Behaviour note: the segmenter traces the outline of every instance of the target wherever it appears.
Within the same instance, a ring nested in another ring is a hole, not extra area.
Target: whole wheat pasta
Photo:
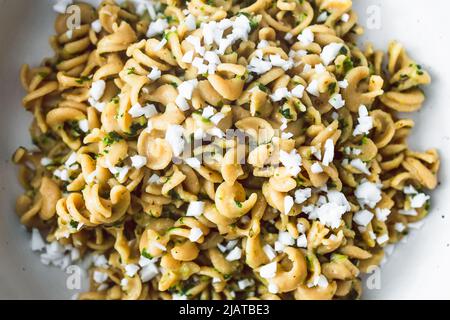
[[[30,131],[35,149],[18,148],[12,159],[19,167],[19,180],[26,192],[17,198],[16,209],[22,223],[33,231],[34,244],[43,235],[46,242],[35,250],[47,250],[45,244],[69,249],[92,261],[89,271],[90,291],[79,295],[81,299],[353,299],[361,297],[361,274],[380,264],[385,246],[399,242],[410,224],[422,219],[429,213],[430,197],[422,191],[436,188],[440,161],[436,149],[420,152],[410,150],[407,139],[415,123],[410,119],[401,119],[398,113],[420,110],[425,98],[420,86],[430,84],[430,75],[407,55],[405,48],[397,42],[390,43],[387,56],[369,44],[363,51],[353,43],[362,32],[350,0],[263,0],[239,2],[229,0],[153,1],[141,2],[105,0],[98,9],[79,1],[81,27],[71,31],[66,25],[71,13],[58,14],[51,43],[56,55],[34,68],[23,66],[20,79],[26,92],[22,105],[35,116]],[[47,261],[65,267],[60,260]]]

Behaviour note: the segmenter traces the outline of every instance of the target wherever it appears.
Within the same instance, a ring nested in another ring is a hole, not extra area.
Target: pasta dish
[[[421,86],[430,84],[430,75],[408,55],[404,47],[396,41],[390,43],[386,54],[369,43],[362,50],[356,43],[363,30],[349,0],[165,0],[103,1],[98,8],[84,2],[61,0],[56,3],[55,34],[49,39],[55,55],[34,68],[24,64],[20,78],[26,94],[21,103],[33,116],[30,132],[34,148],[19,147],[13,156],[24,193],[17,198],[16,209],[21,222],[31,231],[31,246],[43,263],[64,268],[81,263],[89,273],[90,291],[79,294],[79,299],[359,299],[363,290],[362,275],[370,273],[382,263],[385,250],[402,239],[413,225],[428,215],[431,197],[425,191],[435,189],[440,162],[437,150],[413,151],[408,146],[407,138],[416,123],[406,115],[421,108],[425,99]]]

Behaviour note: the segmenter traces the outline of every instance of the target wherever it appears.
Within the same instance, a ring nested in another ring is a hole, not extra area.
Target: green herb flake
[[[123,139],[117,132],[113,131],[111,132],[110,132],[103,138],[103,142],[106,147],[108,147],[117,142]]]
[[[77,229],[79,224],[77,221],[72,220],[70,221],[70,225],[73,229]]]
[[[142,256],[148,259],[153,259],[153,256],[149,254],[146,250],[146,249],[145,247],[141,253]]]

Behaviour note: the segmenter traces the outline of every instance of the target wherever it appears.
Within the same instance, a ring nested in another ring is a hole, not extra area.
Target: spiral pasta
[[[91,290],[79,296],[83,299],[353,299],[361,296],[361,274],[382,261],[385,246],[399,242],[409,225],[428,215],[431,197],[422,191],[436,188],[440,162],[437,150],[417,152],[410,149],[407,140],[415,121],[398,117],[398,112],[414,112],[422,107],[425,97],[420,87],[431,82],[429,74],[408,56],[403,46],[393,41],[389,46],[385,69],[385,55],[369,44],[363,51],[353,43],[362,32],[350,0],[263,0],[239,2],[228,0],[154,1],[141,2],[104,0],[98,9],[80,1],[81,25],[73,30],[68,28],[69,13],[58,14],[51,43],[56,55],[33,69],[26,65],[21,70],[25,109],[35,115],[30,130],[36,150],[17,149],[12,159],[19,167],[19,180],[26,192],[17,198],[16,207],[20,222],[51,243],[77,249],[82,257],[94,259],[89,270]]]

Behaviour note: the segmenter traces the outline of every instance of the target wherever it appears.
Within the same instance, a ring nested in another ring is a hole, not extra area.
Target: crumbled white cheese
[[[350,18],[350,15],[348,13],[344,13],[341,17],[341,21],[344,22],[348,22]]]
[[[132,166],[137,169],[141,169],[143,167],[147,164],[147,158],[143,156],[137,155],[135,155],[130,158],[132,162]]]
[[[308,28],[306,28],[297,38],[303,46],[307,46],[313,42],[314,40],[314,35],[312,31]]]
[[[345,106],[345,100],[342,99],[342,95],[340,94],[335,94],[329,99],[329,103],[337,110]]]
[[[87,119],[83,119],[84,120],[80,120],[78,123],[79,128],[85,133],[87,133],[89,130],[89,123]]]
[[[259,75],[264,74],[272,69],[272,63],[268,61],[263,60],[262,58],[254,57],[250,60],[250,62],[248,66],[248,70],[255,73]]]
[[[160,176],[156,175],[158,174],[154,174],[149,178],[148,183],[153,184],[159,184],[160,182]]]
[[[174,155],[177,157],[181,155],[184,149],[184,130],[182,126],[178,125],[169,125],[165,136],[166,141],[169,143],[172,149]]]
[[[103,97],[106,86],[106,82],[103,80],[98,80],[93,82],[91,87],[90,92],[89,90],[90,96],[94,101],[98,101]]]
[[[196,21],[195,17],[191,14],[190,14],[186,17],[185,22],[186,26],[188,30],[188,31],[192,31],[196,29]]]
[[[254,284],[254,280],[252,279],[243,279],[238,281],[238,286],[240,290],[244,290],[249,287],[253,285]]]
[[[195,227],[190,230],[189,239],[191,242],[195,242],[199,240],[203,235],[202,229]]]
[[[302,161],[301,156],[296,152],[298,151],[294,149],[289,153],[288,153],[282,150],[280,150],[280,161],[283,165],[283,166],[287,168],[289,172],[292,176],[297,176],[298,174],[301,170],[300,165],[301,167]]]
[[[398,210],[399,214],[409,216],[416,216],[418,215],[417,211],[413,209],[406,210],[402,209],[404,210]]]
[[[235,247],[234,249],[230,251],[228,255],[226,256],[226,260],[231,261],[235,261],[240,259],[242,255],[242,251],[239,247]]]
[[[406,228],[406,227],[403,223],[399,222],[397,222],[396,224],[395,222],[394,228],[396,231],[402,233]]]
[[[47,157],[43,157],[40,162],[43,167],[44,165],[44,167],[49,165],[53,163],[53,160],[52,159]]]
[[[303,96],[305,88],[303,85],[299,84],[291,90],[291,95],[295,97],[301,99]]]
[[[305,233],[306,229],[304,224],[302,223],[298,223],[297,226],[296,226],[299,233]]]
[[[307,239],[305,234],[302,234],[297,238],[296,243],[297,247],[302,248],[307,248]]]
[[[284,197],[284,214],[289,214],[290,210],[291,210],[294,204],[294,198],[288,195]]]
[[[370,208],[374,208],[376,205],[381,199],[382,198],[381,193],[381,186],[378,184],[372,183],[368,181],[364,181],[364,182],[357,186],[356,190],[355,191],[355,195],[359,202],[362,206],[366,205],[370,207]]]
[[[270,261],[271,261],[276,257],[276,253],[272,247],[268,244],[267,244],[263,246],[263,250],[267,256]]]
[[[350,165],[354,168],[364,173],[365,174],[370,176],[371,174],[367,167],[366,163],[365,163],[360,159],[359,158],[351,160]]]
[[[95,33],[100,33],[102,29],[102,27],[101,23],[99,19],[96,20],[91,23],[91,27]]]
[[[196,69],[197,67],[197,73],[198,75],[202,75],[208,72],[208,65],[204,63],[204,59],[197,57],[195,57],[192,62],[192,67],[193,65]]]
[[[143,283],[147,282],[151,280],[159,274],[159,271],[157,267],[154,263],[149,263],[146,265],[140,270],[139,275]]]
[[[325,148],[323,157],[322,162],[323,165],[327,166],[333,161],[334,157],[334,143],[332,139],[327,139],[325,143]]]
[[[320,23],[325,22],[327,20],[328,16],[329,15],[327,11],[322,11],[324,12],[321,12],[317,18],[317,22]]]
[[[311,172],[315,174],[322,173],[323,171],[323,169],[321,165],[317,162],[316,162],[311,165]]]
[[[162,244],[158,242],[153,242],[153,246],[163,251],[167,251],[166,245],[165,247],[163,244]]]
[[[386,243],[389,239],[389,235],[388,234],[384,234],[380,236],[376,238],[376,240],[379,245],[382,245]]]
[[[186,164],[190,166],[191,168],[198,169],[201,167],[201,162],[197,158],[191,157],[193,158],[188,158],[184,160]]]
[[[180,95],[176,97],[175,103],[180,110],[182,111],[186,111],[190,109],[190,105],[188,104],[187,100]]]
[[[355,213],[353,217],[353,221],[359,225],[365,227],[370,223],[374,216],[370,211],[363,209],[365,210],[361,210]]]
[[[271,61],[272,66],[276,67],[280,67],[284,70],[286,71],[290,69],[294,66],[294,64],[292,60],[283,60],[279,54],[274,54],[276,55],[269,55],[270,63]]]
[[[295,203],[300,204],[301,204],[311,197],[312,192],[311,188],[306,188],[304,189],[299,189],[295,191]]]
[[[179,95],[188,100],[191,100],[192,98],[193,92],[195,88],[196,88],[198,84],[198,80],[196,79],[191,80],[185,81],[178,85],[177,90],[178,88]]]
[[[169,26],[167,19],[164,19],[160,18],[155,21],[151,22],[148,29],[147,34],[146,33],[147,38],[151,38],[155,36],[163,33]]]
[[[321,59],[327,67],[332,61],[334,61],[340,50],[342,49],[343,45],[342,43],[330,43],[324,47],[320,55]]]
[[[225,115],[223,113],[219,112],[217,113],[213,116],[210,119],[210,121],[216,125],[218,125],[222,119],[223,120],[225,117]]]
[[[188,51],[184,54],[182,58],[182,62],[187,63],[192,63],[194,56],[194,50],[190,50]]]
[[[277,285],[273,283],[269,283],[268,288],[269,293],[276,294],[279,292],[279,289]]]
[[[306,208],[304,206],[303,211],[309,214],[309,219],[318,219],[323,224],[329,227],[334,229],[338,228],[341,224],[342,219],[342,215],[347,212],[351,209],[349,204],[344,194],[335,190],[333,190],[328,192],[327,196],[328,198],[328,203],[326,198],[322,196],[318,199],[317,203],[318,207]]]
[[[345,89],[347,88],[349,84],[347,79],[345,79],[341,81],[338,81],[338,84],[339,88]]]
[[[318,279],[317,284],[319,287],[324,288],[328,287],[328,282],[327,278],[323,275],[319,275]]]
[[[65,165],[68,169],[69,168],[74,164],[77,162],[77,154],[74,152],[72,152],[69,156],[65,163]]]
[[[318,81],[314,79],[314,80],[311,81],[306,89],[307,92],[317,97],[320,95],[319,89],[318,85],[319,85]]]
[[[131,277],[135,277],[133,276],[139,271],[140,267],[134,264],[129,264],[125,266],[125,271],[127,276]]]
[[[391,210],[387,208],[376,208],[375,211],[376,217],[379,221],[384,222],[386,221],[391,212]]]
[[[162,74],[161,70],[158,69],[158,67],[152,67],[151,71],[148,75],[147,77],[151,80],[154,81],[158,80],[161,76]]]
[[[152,104],[148,104],[143,107],[138,103],[137,103],[130,108],[128,112],[133,118],[138,118],[142,116],[145,116],[146,118],[150,118],[157,114],[158,113],[156,107]]]
[[[67,169],[56,169],[52,174],[61,180],[66,182],[70,180],[69,173]]]
[[[204,211],[205,203],[201,201],[193,201],[189,203],[188,209],[186,215],[186,216],[197,217],[202,215]]]
[[[261,277],[265,279],[270,279],[275,277],[277,269],[277,262],[275,261],[261,267],[260,266],[259,272]]]
[[[430,196],[427,195],[423,193],[419,193],[411,197],[410,203],[412,208],[422,208],[426,202],[430,199]]]
[[[406,195],[416,194],[419,192],[411,185],[407,186],[405,186],[403,190],[403,193],[408,194]]]
[[[107,273],[95,270],[93,274],[93,278],[95,282],[100,284],[105,282],[108,278],[108,274]]]
[[[367,106],[361,105],[359,108],[359,112],[358,123],[354,130],[353,135],[355,136],[363,134],[368,134],[369,132],[373,127],[373,119],[372,117],[368,115],[368,111],[366,107]]]
[[[104,255],[94,255],[93,260],[94,266],[103,268],[107,269],[109,266],[108,261]]]
[[[286,87],[280,87],[279,89],[278,87],[272,95],[270,95],[271,100],[275,102],[281,101],[282,99],[289,98],[291,95],[289,91]]]
[[[30,242],[31,250],[34,251],[40,251],[44,249],[45,247],[45,243],[38,229],[34,228],[32,229],[31,240],[31,244]]]
[[[295,239],[293,238],[289,232],[285,231],[281,232],[279,232],[278,241],[282,244],[286,246],[290,246],[294,245],[295,241]]]

